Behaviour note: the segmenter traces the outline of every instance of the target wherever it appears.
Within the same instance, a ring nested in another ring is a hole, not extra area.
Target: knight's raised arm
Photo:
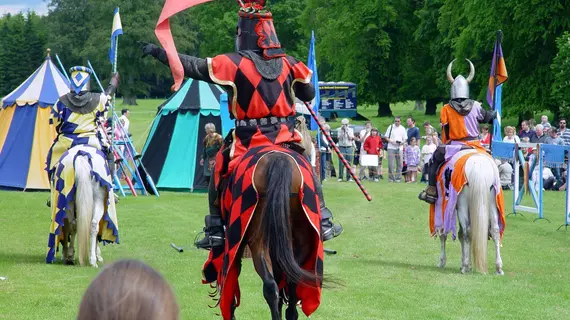
[[[215,83],[209,76],[207,60],[188,55],[178,54],[184,69],[184,74],[186,77],[211,83]],[[153,44],[147,43],[143,43],[143,57],[148,55],[152,56],[164,64],[169,66],[168,58],[165,50]]]

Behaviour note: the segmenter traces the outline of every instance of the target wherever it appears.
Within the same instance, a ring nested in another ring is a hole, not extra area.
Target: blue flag
[[[502,141],[501,119],[502,109],[501,97],[502,95],[502,84],[495,89],[495,109],[497,112],[497,117],[494,121],[493,130],[493,141]]]
[[[307,64],[308,68],[312,70],[312,83],[314,87],[315,91],[315,98],[314,98],[311,106],[316,115],[319,115],[320,101],[320,93],[319,89],[316,58],[315,50],[315,40],[314,31],[312,31],[312,35],[310,45],[309,55]],[[312,116],[309,130],[317,130],[318,126],[314,118]]]
[[[109,52],[109,58],[112,65],[115,63],[115,58],[117,47],[117,36],[123,34],[123,32],[122,25],[119,13],[119,8],[117,7],[114,12],[111,40],[111,46]]]

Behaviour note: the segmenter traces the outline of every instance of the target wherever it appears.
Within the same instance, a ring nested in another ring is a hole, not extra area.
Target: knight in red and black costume
[[[271,12],[265,6],[265,0],[240,1],[239,17],[236,32],[236,52],[218,55],[212,58],[203,59],[186,55],[179,55],[186,77],[220,85],[227,91],[231,118],[235,120],[235,129],[224,139],[224,145],[218,154],[214,179],[209,183],[209,214],[205,218],[205,237],[194,244],[199,248],[207,249],[224,246],[224,225],[219,204],[217,200],[219,192],[224,188],[225,177],[232,173],[235,166],[249,148],[267,145],[278,145],[285,146],[302,153],[301,136],[294,128],[295,122],[295,96],[303,101],[311,101],[315,95],[315,90],[311,82],[312,72],[305,64],[286,54],[282,48],[275,31]],[[321,214],[322,240],[327,241],[339,235],[343,230],[341,226],[333,224],[331,211],[326,207],[321,186],[315,178],[317,191],[320,200]],[[150,55],[169,66],[166,51],[153,44],[143,43],[143,56]]]

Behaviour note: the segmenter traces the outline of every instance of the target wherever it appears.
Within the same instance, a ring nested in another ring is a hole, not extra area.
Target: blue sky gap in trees
[[[43,15],[47,14],[48,10],[48,2],[44,0],[0,0],[0,16],[8,13],[12,14],[16,14],[22,11],[27,12],[25,11],[31,10],[35,11],[39,15]]]

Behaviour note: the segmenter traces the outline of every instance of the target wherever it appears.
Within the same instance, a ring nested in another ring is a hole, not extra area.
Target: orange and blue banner
[[[493,141],[502,141],[501,128],[502,100],[501,102],[502,94],[502,84],[508,79],[508,75],[501,45],[499,41],[496,41],[494,51],[487,93],[487,102],[491,108],[497,111],[497,118],[494,120]]]

